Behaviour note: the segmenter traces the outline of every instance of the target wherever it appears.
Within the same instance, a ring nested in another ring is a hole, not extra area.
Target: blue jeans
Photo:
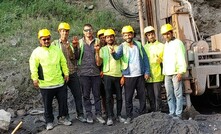
[[[169,107],[169,114],[172,115],[181,116],[183,109],[183,100],[182,81],[178,81],[177,77],[175,76],[177,75],[166,75],[165,78],[165,86],[167,95],[167,99]]]

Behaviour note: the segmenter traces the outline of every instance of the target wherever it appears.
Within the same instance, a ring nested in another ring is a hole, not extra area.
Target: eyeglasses
[[[45,41],[47,41],[45,40],[50,41],[50,38],[45,38],[41,40]]]
[[[92,32],[92,29],[84,29],[84,32]]]

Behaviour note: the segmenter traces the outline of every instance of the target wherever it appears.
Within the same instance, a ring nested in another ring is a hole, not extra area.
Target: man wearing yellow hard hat
[[[62,52],[56,46],[52,45],[50,45],[51,35],[48,29],[41,29],[38,33],[38,37],[40,44],[37,48],[33,51],[29,60],[31,76],[35,88],[40,89],[40,91],[42,95],[44,107],[44,115],[46,122],[46,129],[49,130],[53,129],[53,122],[54,120],[52,102],[53,102],[53,98],[56,97],[57,101],[58,101],[59,109],[58,119],[62,119],[68,116],[67,99],[67,87],[65,86],[65,82],[68,82],[69,78],[69,71],[68,69],[66,60]],[[66,125],[70,125],[72,124],[68,121]],[[64,74],[64,76],[61,75]]]
[[[79,58],[79,53],[78,44],[73,44],[73,43],[68,41],[69,33],[70,29],[70,25],[69,24],[65,22],[61,22],[58,27],[58,31],[60,35],[59,39],[52,42],[52,45],[54,45],[58,47],[63,53],[67,61],[67,63],[69,70],[69,81],[67,82],[67,86],[68,86],[74,98],[75,102],[76,110],[77,114],[76,119],[77,119],[82,122],[86,122],[83,111],[82,92],[80,86],[79,78],[77,72],[77,61]]]
[[[161,33],[166,41],[164,48],[163,65],[163,73],[165,76],[165,87],[167,95],[167,99],[169,107],[169,115],[170,115],[175,119],[180,119],[182,118],[183,104],[183,90],[182,92],[183,85],[182,80],[182,76],[186,71],[187,67],[185,57],[186,50],[184,45],[182,41],[178,39],[175,38],[173,34],[173,29],[172,25],[168,24],[164,24],[161,28]]]
[[[163,56],[164,46],[162,43],[157,40],[156,39],[155,31],[154,27],[150,26],[148,26],[144,28],[144,33],[146,37],[147,41],[144,47],[145,50],[149,59],[150,65],[150,77],[146,82],[145,84],[147,92],[147,98],[149,101],[151,110],[150,111],[150,112],[161,111],[162,104],[161,93],[161,86],[164,79],[164,77],[162,73],[162,64],[161,66]]]
[[[116,60],[121,58],[122,64],[122,73],[125,79],[125,85],[124,83],[125,93],[126,112],[127,118],[125,122],[123,123],[128,124],[131,122],[133,115],[133,95],[136,89],[140,104],[139,114],[143,114],[146,113],[146,105],[145,84],[145,80],[149,79],[150,74],[150,70],[149,61],[145,51],[142,45],[139,41],[134,40],[134,32],[133,28],[129,25],[128,26],[124,26],[122,29],[122,34],[124,41],[119,47],[116,53],[114,49],[112,49],[112,54],[114,58]]]
[[[114,116],[113,107],[114,109],[113,100],[113,91],[116,91],[117,111],[117,119],[119,122],[123,122],[126,120],[125,119],[121,117],[122,103],[122,90],[120,82],[122,76],[121,69],[121,62],[120,60],[116,60],[112,57],[111,53],[111,49],[117,50],[118,49],[118,45],[115,44],[115,33],[113,29],[106,29],[104,33],[105,40],[107,44],[107,45],[101,48],[100,51],[98,48],[96,52],[99,53],[99,62],[100,64],[103,63],[102,69],[103,71],[104,77],[103,75],[105,91],[106,95],[106,103],[107,115],[108,119],[107,121],[107,125],[113,125],[113,114]]]

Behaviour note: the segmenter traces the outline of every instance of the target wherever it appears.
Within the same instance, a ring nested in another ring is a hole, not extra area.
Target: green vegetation
[[[106,11],[99,12],[96,7],[96,3],[97,2],[93,1],[95,8],[94,10],[88,10],[84,9],[83,2],[74,0],[72,2],[72,4],[64,2],[66,0],[0,0],[0,34],[1,32],[0,41],[0,61],[16,62],[21,63],[27,63],[29,57],[33,49],[38,45],[37,34],[38,30],[43,28],[47,28],[51,31],[52,35],[52,39],[56,39],[58,37],[57,28],[60,22],[64,21],[70,23],[71,27],[70,35],[78,35],[80,38],[82,35],[82,28],[85,23],[89,23],[93,25],[95,32],[101,28],[113,28],[119,31],[126,22],[121,21],[117,21],[114,14],[110,12]]]

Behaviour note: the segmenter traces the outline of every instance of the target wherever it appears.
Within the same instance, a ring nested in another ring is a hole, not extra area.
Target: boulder
[[[0,129],[4,130],[8,130],[9,128],[10,123],[11,119],[11,114],[10,113],[5,111],[6,110],[1,109],[0,112]]]

